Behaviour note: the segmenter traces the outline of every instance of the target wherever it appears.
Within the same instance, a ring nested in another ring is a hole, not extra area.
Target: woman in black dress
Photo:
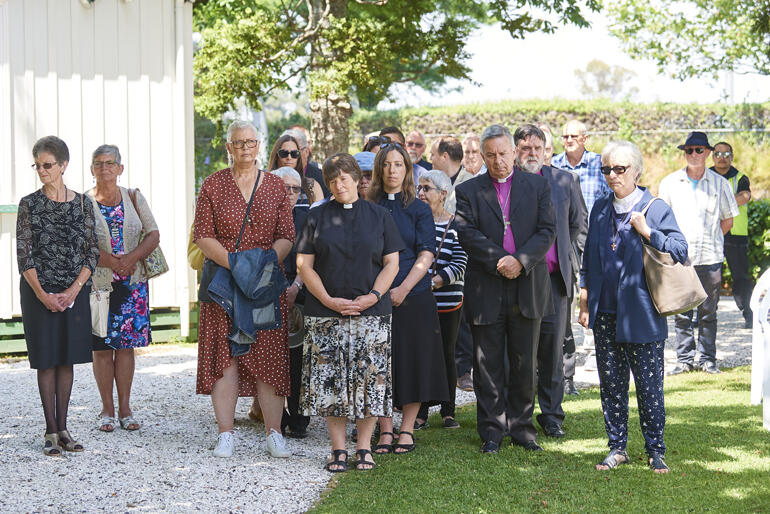
[[[17,219],[17,260],[21,275],[20,290],[23,323],[30,367],[37,370],[39,392],[46,423],[43,451],[47,456],[60,456],[64,450],[78,453],[85,448],[70,435],[67,426],[67,414],[73,379],[73,364],[91,362],[90,278],[99,258],[92,202],[67,188],[62,178],[68,164],[69,152],[65,142],[54,136],[47,136],[37,141],[33,147],[34,168],[43,185],[41,189],[21,199]]]
[[[345,436],[346,419],[354,419],[359,432],[356,469],[365,470],[375,466],[371,453],[371,438],[377,416],[390,416],[392,411],[391,362],[391,301],[387,292],[398,270],[398,252],[404,247],[394,222],[385,209],[358,198],[357,186],[362,174],[353,157],[347,154],[337,154],[327,159],[323,166],[324,180],[333,194],[332,200],[311,210],[297,242],[297,269],[309,292],[305,300],[305,330],[302,399],[305,414],[326,416],[332,447],[332,458],[325,468],[332,472],[345,471],[347,457]]]
[[[406,247],[399,254],[399,272],[389,293],[393,304],[392,328],[393,405],[402,408],[403,415],[398,445],[393,446],[394,438],[392,417],[380,417],[380,442],[375,448],[375,453],[406,453],[414,450],[415,446],[412,432],[421,402],[439,402],[448,400],[441,335],[436,302],[431,290],[431,279],[427,273],[432,263],[436,249],[434,220],[430,207],[424,203],[416,200],[412,164],[406,151],[399,143],[385,143],[375,158],[372,180],[369,190],[369,200],[383,206],[391,213]]]

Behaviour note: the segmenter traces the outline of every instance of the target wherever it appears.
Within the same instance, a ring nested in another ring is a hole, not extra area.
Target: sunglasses
[[[694,152],[698,154],[702,154],[705,152],[705,148],[701,147],[697,147],[699,148],[687,148],[683,151],[688,155],[690,155]]]
[[[294,159],[297,159],[301,153],[297,150],[291,150],[291,151],[283,149],[279,149],[277,153],[280,158],[284,158],[284,159],[290,156]]]
[[[231,141],[230,143],[233,147],[237,149],[241,149],[245,147],[248,148],[253,148],[257,146],[258,141],[254,139],[248,139],[246,140],[239,140]]]
[[[721,152],[717,151],[719,152],[714,152],[714,157],[719,158],[728,158],[732,156],[732,152],[731,151],[727,151]]]
[[[285,185],[285,189],[287,193],[298,194],[301,192],[301,186]]]
[[[403,146],[400,143],[396,142],[388,142],[386,143],[381,145],[380,148],[382,150],[390,148],[399,148],[403,150]]]
[[[384,136],[373,136],[369,138],[368,137],[367,143],[368,143],[379,146],[380,145],[385,144],[391,141],[390,137]]]
[[[414,142],[410,141],[407,141],[406,144],[407,147],[421,148],[425,146],[425,144],[423,143]]]
[[[421,191],[426,193],[427,194],[431,192],[429,191],[439,191],[438,188],[432,186],[426,185],[418,185],[416,191],[417,189],[417,193],[421,192]]]
[[[632,167],[630,166],[602,166],[600,169],[604,175],[609,175],[612,171],[617,175],[622,175]]]
[[[46,170],[50,170],[54,165],[59,164],[56,162],[50,162],[46,163],[40,164],[35,163],[31,165],[31,169],[38,171],[42,168]]]

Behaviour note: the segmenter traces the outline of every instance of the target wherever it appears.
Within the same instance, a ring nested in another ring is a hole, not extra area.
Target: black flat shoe
[[[499,451],[499,444],[495,442],[490,440],[483,443],[480,449],[481,453],[493,454],[497,454]]]
[[[528,451],[532,451],[536,452],[540,451],[544,451],[542,447],[538,445],[536,441],[532,440],[523,443],[513,440],[513,444],[521,447]]]
[[[379,444],[375,445],[373,449],[376,454],[380,455],[384,454],[393,453],[394,449],[394,443],[393,445],[394,435],[392,432],[381,432],[380,437],[381,438],[384,436],[391,436],[391,443],[385,444]]]
[[[325,468],[328,471],[332,473],[338,473],[347,471],[347,462],[348,454],[346,450],[339,449],[332,451],[332,460],[326,463]],[[336,466],[333,469],[332,466]]]
[[[403,444],[399,442],[394,447],[393,453],[397,455],[405,454],[414,451],[416,447],[414,437],[412,432],[400,431],[399,434],[399,441],[401,441],[401,436],[408,435],[412,439],[412,443],[408,444]],[[397,451],[401,449],[403,451]]]
[[[693,365],[688,363],[678,363],[675,367],[667,372],[666,373],[667,376],[671,376],[680,374],[693,371],[695,369]]]
[[[562,427],[557,423],[553,422],[547,424],[543,427],[544,433],[546,436],[554,438],[563,438],[566,434]]]
[[[416,430],[420,430],[424,428],[428,428],[430,426],[428,421],[427,419],[421,422],[420,421],[416,419],[414,423],[413,429]]]
[[[460,428],[460,424],[452,417],[446,417],[443,421],[443,428],[448,429],[455,429]]]
[[[308,436],[308,432],[306,428],[302,428],[292,429],[290,426],[287,435],[289,437],[299,439],[303,439],[307,437]]]
[[[702,370],[707,373],[712,374],[717,374],[721,373],[721,372],[715,363],[716,362],[708,361],[704,363],[703,363],[701,367]]]

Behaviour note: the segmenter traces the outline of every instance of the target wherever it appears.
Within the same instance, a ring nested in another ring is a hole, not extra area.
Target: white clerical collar
[[[511,172],[511,173],[504,178],[500,179],[495,179],[495,181],[499,183],[506,183],[513,173],[513,169]]]
[[[351,209],[353,208],[353,204],[351,203],[345,203],[344,205],[343,203],[343,208],[346,209]]]
[[[636,205],[643,195],[643,191],[637,187],[635,190],[625,197],[619,200],[616,195],[614,195],[613,202],[613,207],[616,213],[626,213],[630,211],[634,205]]]
[[[393,193],[387,193],[388,200],[395,200],[396,198],[395,194]]]

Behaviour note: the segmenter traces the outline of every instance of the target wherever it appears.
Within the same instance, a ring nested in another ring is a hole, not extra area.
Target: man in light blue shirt
[[[579,176],[581,191],[585,201],[589,216],[594,203],[597,199],[610,191],[600,170],[601,166],[601,155],[586,150],[585,144],[588,137],[586,125],[577,120],[571,120],[564,125],[562,136],[565,152],[556,155],[551,162],[551,166],[575,172]]]

